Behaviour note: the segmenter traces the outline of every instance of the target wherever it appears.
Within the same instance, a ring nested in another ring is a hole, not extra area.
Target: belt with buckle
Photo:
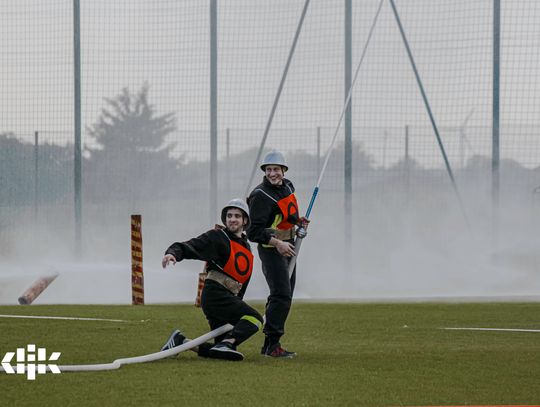
[[[294,239],[295,235],[294,227],[289,229],[284,230],[278,229],[266,229],[269,230],[272,236],[280,240],[290,240]]]
[[[218,283],[229,290],[229,291],[235,295],[238,295],[242,287],[242,283],[235,280],[231,277],[221,272],[213,270],[209,270],[206,279],[214,281]]]

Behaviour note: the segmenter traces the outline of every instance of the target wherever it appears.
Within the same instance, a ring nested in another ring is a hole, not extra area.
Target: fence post
[[[217,211],[217,55],[217,0],[210,0],[210,203],[209,207],[210,211],[210,219],[214,221]]]
[[[38,148],[39,142],[38,140],[39,136],[39,132],[35,130],[34,135],[34,225],[37,225],[38,216],[39,196],[39,178],[38,180],[39,173],[38,171],[39,167],[38,159],[39,160]]]
[[[345,206],[344,210],[345,240],[345,266],[350,270],[352,254],[352,155],[352,94],[345,112],[345,139],[344,176],[345,180],[344,189]],[[345,96],[346,101],[351,88],[352,70],[352,0],[345,0],[345,30],[344,34],[345,38],[345,71],[344,76]]]
[[[500,92],[500,0],[494,0],[493,5],[493,50],[492,101],[492,232],[493,240],[492,242],[493,250],[496,250],[498,245],[499,221],[500,182],[500,155],[499,142]]]
[[[81,86],[80,31],[80,0],[73,0],[73,22],[74,62],[74,202],[75,224],[75,254],[79,257],[82,253],[82,203],[81,192],[82,170],[81,122]]]
[[[231,172],[230,151],[230,130],[228,127],[226,130],[226,170],[227,168],[226,175],[226,184],[227,196],[228,198],[230,196],[231,192]]]
[[[405,206],[408,211],[409,206],[410,192],[410,171],[409,138],[409,127],[407,124],[405,127],[405,154],[404,158],[405,176]]]
[[[143,262],[142,231],[142,218],[140,214],[131,214],[131,245],[132,267],[131,281],[132,283],[132,305],[144,305],[144,285]]]

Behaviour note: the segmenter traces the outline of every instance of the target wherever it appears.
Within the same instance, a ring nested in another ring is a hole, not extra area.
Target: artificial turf
[[[277,360],[259,355],[263,337],[260,333],[239,347],[246,357],[243,362],[228,362],[198,358],[194,352],[184,352],[177,357],[144,364],[128,365],[112,371],[36,375],[36,381],[27,381],[25,375],[0,374],[0,397],[3,405],[122,406],[379,406],[476,405],[525,405],[540,404],[540,332],[474,331],[443,330],[447,327],[474,327],[540,330],[540,303],[294,303],[282,343],[299,354],[295,359]],[[58,305],[54,306],[1,306],[0,314],[60,316],[121,319],[127,322],[0,318],[0,356],[31,343],[62,353],[58,365],[100,363],[108,363],[121,357],[139,356],[157,351],[174,328],[179,327],[191,338],[209,331],[201,311],[190,305],[113,306]],[[262,312],[264,305],[254,304]]]

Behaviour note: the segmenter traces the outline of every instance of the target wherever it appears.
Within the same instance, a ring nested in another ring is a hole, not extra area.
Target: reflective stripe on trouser
[[[215,343],[218,343],[228,336],[236,339],[236,346],[243,342],[258,331],[258,325],[253,321],[257,321],[262,325],[263,320],[259,312],[247,304],[239,297],[234,295],[228,290],[217,282],[211,280],[207,280],[201,296],[201,306],[212,330],[228,323],[234,326],[233,330],[229,333],[215,339]]]
[[[235,345],[238,346],[239,345],[257,332],[262,326],[262,317],[260,321],[256,317],[249,315],[244,315],[238,322],[230,333],[230,337],[235,338]]]
[[[289,280],[288,267],[291,258],[282,257],[275,249],[270,249],[264,248],[259,245],[258,250],[262,265],[262,270],[270,290],[270,294],[267,300],[265,313],[266,321],[263,331],[268,338],[271,344],[278,342],[280,338],[285,332],[285,323],[291,306],[294,289],[296,273],[296,266],[293,272],[292,276]]]

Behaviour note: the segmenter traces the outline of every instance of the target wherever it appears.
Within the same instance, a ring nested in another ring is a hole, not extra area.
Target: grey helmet
[[[284,172],[288,170],[288,166],[285,159],[284,155],[280,152],[276,150],[273,150],[268,153],[265,156],[260,167],[262,171],[265,171],[265,167],[268,165],[278,165],[284,168]]]
[[[243,200],[239,198],[235,198],[230,201],[229,202],[226,206],[224,206],[221,212],[221,219],[224,225],[226,225],[226,220],[227,210],[230,208],[236,208],[241,210],[247,218],[247,223],[244,227],[245,230],[249,225],[250,221],[249,208],[246,202]]]

